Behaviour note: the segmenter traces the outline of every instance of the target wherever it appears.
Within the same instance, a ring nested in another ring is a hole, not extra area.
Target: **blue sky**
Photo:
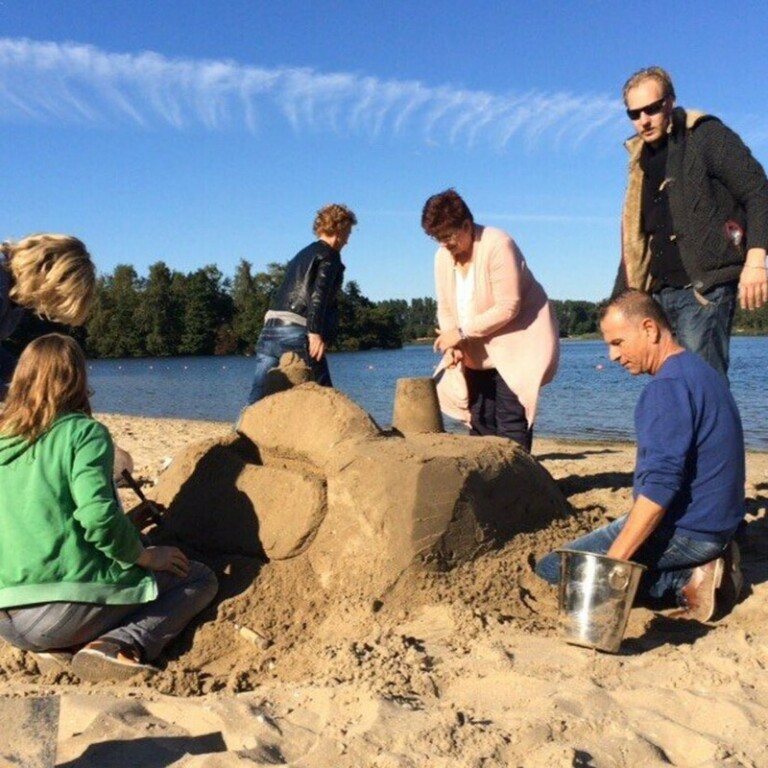
[[[619,97],[625,77],[645,65],[660,64],[672,72],[680,104],[716,113],[745,139],[760,162],[768,164],[768,43],[768,4],[755,2],[569,2],[376,2],[223,0],[0,0],[0,167],[2,171],[2,238],[17,239],[33,231],[69,232],[83,238],[102,272],[130,262],[141,275],[158,259],[186,272],[214,262],[229,277],[244,257],[259,271],[272,261],[285,261],[310,241],[313,212],[325,202],[346,202],[360,221],[344,253],[347,273],[372,300],[433,295],[432,262],[434,247],[419,228],[420,210],[428,195],[453,185],[466,199],[479,222],[504,228],[515,238],[550,297],[597,300],[609,294],[618,261],[619,216],[627,166],[622,141],[632,132]]]

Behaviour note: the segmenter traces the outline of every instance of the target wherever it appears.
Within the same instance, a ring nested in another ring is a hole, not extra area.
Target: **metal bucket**
[[[623,637],[632,604],[645,566],[592,553],[564,549],[559,551],[561,559],[559,590],[559,622],[561,631],[567,642],[613,653],[618,651]]]

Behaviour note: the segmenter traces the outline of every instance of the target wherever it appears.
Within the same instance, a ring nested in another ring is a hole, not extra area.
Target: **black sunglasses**
[[[666,100],[666,96],[660,99],[642,107],[634,109],[626,108],[626,113],[630,120],[634,121],[639,119],[644,112],[647,116],[654,116],[662,111]]]

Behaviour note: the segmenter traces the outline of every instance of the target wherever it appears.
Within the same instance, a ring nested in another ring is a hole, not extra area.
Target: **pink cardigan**
[[[513,240],[503,230],[475,225],[475,240],[473,248],[474,294],[469,318],[462,329],[468,338],[463,344],[465,365],[474,369],[496,368],[506,383],[517,395],[525,409],[529,427],[534,424],[539,388],[554,378],[559,358],[559,336],[557,320],[544,291],[528,268],[523,256]],[[438,307],[438,320],[441,331],[458,328],[454,266],[453,257],[447,249],[441,247],[435,255],[435,277]],[[435,374],[441,374],[437,388],[442,411],[469,424],[466,381],[457,368],[447,369],[445,356]]]

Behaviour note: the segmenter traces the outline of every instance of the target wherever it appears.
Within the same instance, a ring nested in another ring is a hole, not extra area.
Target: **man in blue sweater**
[[[641,394],[635,413],[637,456],[633,487],[633,504],[628,514],[565,547],[633,561],[647,566],[639,589],[655,599],[674,594],[681,609],[673,616],[706,621],[732,607],[742,586],[737,545],[732,539],[744,515],[745,458],[741,420],[726,380],[697,356],[677,344],[661,307],[648,294],[630,289],[615,297],[602,312],[601,330],[610,352],[610,360],[619,362],[631,375],[647,373],[654,377]],[[559,581],[559,555],[551,552],[537,563],[536,573],[554,585]]]

